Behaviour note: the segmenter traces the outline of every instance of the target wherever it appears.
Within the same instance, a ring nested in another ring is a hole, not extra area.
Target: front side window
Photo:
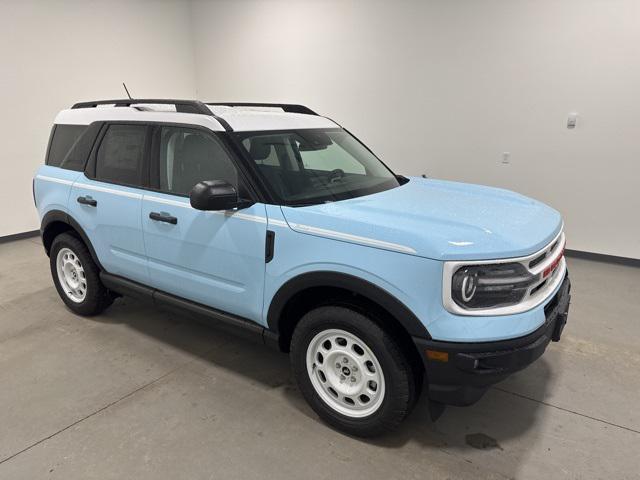
[[[218,140],[208,133],[191,128],[167,126],[160,129],[159,142],[159,156],[157,166],[157,185],[161,191],[179,195],[188,195],[196,183],[207,180],[224,180],[238,188],[238,176],[236,168],[230,156]]]
[[[146,139],[148,127],[144,125],[116,125],[109,126],[100,144],[96,158],[96,180],[127,185],[141,185],[142,170]]]
[[[310,129],[269,133],[261,132],[239,133],[236,136],[255,164],[260,174],[267,182],[283,204],[290,205],[302,205],[329,202],[371,194],[393,188],[400,185],[394,174],[362,144],[346,131],[340,129],[314,130]]]

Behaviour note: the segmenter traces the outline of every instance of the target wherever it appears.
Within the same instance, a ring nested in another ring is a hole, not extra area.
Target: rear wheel
[[[113,297],[100,281],[99,274],[99,269],[93,260],[85,244],[76,237],[68,233],[64,233],[57,236],[53,241],[50,252],[50,267],[55,286],[62,300],[73,312],[82,315],[94,315],[100,313],[113,302]]]
[[[364,437],[377,435],[393,429],[405,418],[414,402],[416,394],[415,377],[408,360],[402,353],[396,341],[376,323],[362,314],[341,306],[324,306],[311,311],[302,318],[293,334],[291,349],[292,366],[298,385],[304,396],[316,413],[329,424],[347,433]]]

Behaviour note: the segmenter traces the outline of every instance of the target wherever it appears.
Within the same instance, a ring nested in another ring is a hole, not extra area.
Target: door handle
[[[89,205],[87,206],[97,207],[97,201],[91,197],[89,196],[80,196],[77,198],[77,202],[83,205]]]
[[[152,212],[149,214],[149,218],[155,221],[157,221],[169,223],[174,225],[177,224],[177,218],[165,212]]]

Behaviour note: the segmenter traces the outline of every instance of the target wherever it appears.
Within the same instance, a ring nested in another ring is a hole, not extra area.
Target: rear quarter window
[[[80,171],[84,170],[85,165],[97,136],[102,126],[102,122],[96,122],[90,125],[55,125],[52,132],[47,158],[46,165],[55,166],[70,170]]]
[[[46,164],[52,166],[60,166],[63,161],[71,149],[71,148],[87,128],[87,125],[54,125],[51,135],[50,143],[46,160]]]

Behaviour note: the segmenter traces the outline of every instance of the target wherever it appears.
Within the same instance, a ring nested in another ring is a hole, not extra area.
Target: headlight
[[[492,308],[513,305],[521,301],[529,288],[536,278],[520,263],[506,263],[503,264],[462,266],[453,275],[451,283],[451,295],[456,304],[465,309]]]

